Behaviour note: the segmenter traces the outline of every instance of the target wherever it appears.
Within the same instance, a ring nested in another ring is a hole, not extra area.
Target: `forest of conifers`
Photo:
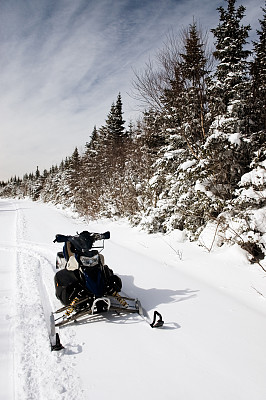
[[[135,96],[146,108],[136,121],[129,121],[127,129],[123,120],[122,99],[120,92],[112,105],[104,125],[94,129],[82,152],[77,149],[59,165],[51,166],[50,170],[38,171],[19,177],[13,177],[7,182],[1,182],[0,193],[2,197],[27,197],[66,206],[89,218],[114,217],[128,218],[131,223],[142,226],[150,232],[167,232],[174,229],[184,230],[191,240],[197,239],[206,226],[214,225],[215,239],[219,246],[225,242],[238,243],[250,253],[255,261],[261,259],[266,251],[266,163],[265,159],[266,151],[266,59],[265,55],[266,33],[265,9],[263,9],[256,41],[252,42],[247,49],[251,27],[241,24],[246,11],[243,6],[235,7],[236,0],[226,0],[226,7],[219,7],[219,25],[210,31],[214,38],[214,49],[210,51],[207,44],[207,37],[194,21],[178,36],[172,33],[167,36],[164,47],[159,50],[154,60],[148,61],[142,71],[135,74],[133,85]]]

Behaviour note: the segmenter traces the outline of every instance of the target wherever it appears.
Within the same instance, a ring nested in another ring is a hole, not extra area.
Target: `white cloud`
[[[116,100],[117,94],[121,91],[126,120],[134,115],[135,103],[126,93],[130,91],[133,75],[132,68],[142,68],[148,58],[161,47],[166,34],[171,27],[177,31],[191,22],[193,17],[200,20],[202,26],[208,28],[215,27],[219,18],[216,9],[219,5],[225,5],[224,1],[200,0],[80,0],[41,0],[37,2],[29,0],[1,0],[0,5],[1,46],[0,95],[0,137],[1,143],[0,180],[7,179],[14,174],[21,176],[26,172],[35,171],[37,164],[41,169],[48,168],[72,153],[75,147],[85,144],[95,124],[99,126],[104,124],[112,102]],[[251,0],[246,8],[250,8],[252,1],[259,9],[260,0]],[[256,13],[252,7],[252,18],[255,19]]]

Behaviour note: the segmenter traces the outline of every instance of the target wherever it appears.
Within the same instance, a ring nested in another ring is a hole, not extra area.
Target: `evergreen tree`
[[[251,122],[250,126],[251,132],[249,143],[251,157],[250,170],[242,176],[238,187],[235,192],[235,198],[233,204],[237,214],[239,225],[236,241],[239,241],[241,246],[253,256],[253,262],[263,257],[263,252],[266,253],[263,236],[265,231],[263,224],[261,223],[265,218],[265,208],[266,202],[265,198],[266,188],[266,128],[265,124],[266,120],[265,102],[266,94],[266,57],[265,53],[266,37],[265,30],[266,26],[265,13],[265,9],[263,9],[264,13],[263,19],[259,21],[262,29],[257,31],[258,35],[258,42],[254,42],[254,59],[251,63],[251,89],[249,97],[249,106]],[[260,212],[260,218],[255,217]]]
[[[156,110],[149,109],[143,113],[142,128],[142,136],[141,134],[142,141],[140,142],[143,162],[144,164],[142,167],[144,174],[142,175],[146,184],[146,190],[143,189],[143,203],[148,207],[147,212],[149,212],[150,207],[156,207],[158,199],[162,192],[165,179],[164,170],[158,167],[157,163],[161,150],[166,145],[166,135],[163,114]]]
[[[116,102],[111,105],[110,111],[106,120],[106,124],[99,129],[98,134],[98,144],[100,148],[97,157],[97,161],[101,174],[101,187],[102,193],[100,197],[100,202],[106,204],[110,204],[110,209],[116,210],[115,212],[121,213],[120,199],[123,195],[123,186],[124,172],[126,157],[126,141],[127,137],[125,133],[124,123],[125,122],[122,117],[122,106],[121,95],[119,94]]]
[[[180,58],[174,68],[174,77],[171,81],[171,86],[165,90],[163,117],[163,123],[160,128],[164,130],[164,143],[158,152],[157,160],[154,165],[155,171],[153,189],[157,195],[156,209],[154,213],[153,228],[159,229],[163,231],[174,228],[184,229],[184,227],[194,231],[205,221],[202,210],[205,203],[195,201],[195,185],[198,178],[196,168],[202,157],[202,147],[208,131],[210,123],[207,118],[208,106],[206,91],[206,79],[209,73],[208,66],[209,57],[206,52],[206,43],[202,38],[202,34],[194,22],[186,30],[183,37],[183,49],[179,50]]]
[[[82,191],[81,195],[83,203],[83,212],[87,215],[94,217],[99,214],[100,210],[100,206],[99,199],[101,195],[102,181],[102,173],[101,175],[102,167],[101,150],[101,146],[100,135],[95,125],[91,135],[90,141],[86,143],[85,152],[82,158],[81,163],[81,179],[83,183]]]
[[[105,127],[101,129],[104,130],[110,139],[111,138],[115,143],[119,143],[122,139],[125,133],[125,129],[124,126],[125,122],[123,119],[122,104],[121,95],[119,92],[116,103],[112,103],[110,111],[107,118],[105,126]]]
[[[250,99],[250,107],[252,110],[252,124],[251,128],[253,132],[266,131],[266,108],[265,104],[266,94],[266,51],[265,53],[266,45],[266,8],[263,9],[263,13],[264,11],[263,19],[259,21],[261,26],[261,29],[257,31],[259,41],[253,43],[254,45],[254,60],[251,65],[252,89]],[[260,142],[261,146],[265,141],[265,135]]]
[[[123,120],[122,103],[121,95],[119,92],[117,99],[115,109],[115,128],[116,136],[118,137],[122,137],[125,133],[125,126],[124,128],[125,121]]]
[[[66,181],[69,187],[68,199],[69,199],[71,203],[75,205],[77,203],[79,203],[79,192],[81,187],[80,174],[80,156],[77,148],[76,146],[72,155],[69,160],[69,165],[66,171]]]
[[[86,143],[85,147],[87,148],[85,149],[92,149],[94,147],[94,143],[96,142],[98,134],[96,126],[94,126],[90,139],[90,141]]]
[[[236,10],[235,6],[236,0],[225,0],[227,3],[227,10],[220,6],[218,9],[220,16],[220,22],[217,28],[210,30],[214,34],[216,50],[214,52],[214,56],[218,62],[214,76],[215,80],[215,92],[213,98],[216,99],[216,104],[218,114],[228,111],[228,106],[231,105],[231,115],[236,109],[235,100],[243,100],[246,93],[245,91],[246,87],[248,67],[247,58],[251,53],[249,50],[245,50],[244,47],[247,43],[248,33],[250,29],[250,25],[244,26],[240,24],[245,14],[245,7],[241,5]]]
[[[184,50],[186,51],[181,53],[182,60],[180,63],[180,71],[182,75],[187,87],[196,87],[200,88],[204,81],[204,77],[206,76],[207,72],[206,68],[207,60],[204,48],[207,45],[201,39],[195,21],[193,24],[190,24],[188,30],[185,31],[184,36]]]
[[[241,6],[235,10],[235,4],[236,0],[226,0],[228,8],[218,7],[220,15],[220,22],[217,28],[212,30],[216,40],[216,48],[214,55],[218,62],[214,76],[213,85],[210,91],[211,98],[210,107],[215,118],[210,129],[211,134],[208,138],[205,145],[205,151],[206,157],[204,166],[206,179],[206,187],[221,199],[231,199],[234,191],[243,173],[248,171],[250,160],[250,150],[248,144],[248,135],[247,100],[249,89],[249,84],[247,72],[248,64],[246,60],[250,52],[244,49],[250,28],[249,26],[243,26],[239,23],[244,16],[245,7]]]
[[[183,103],[182,112],[183,116],[181,124],[183,136],[186,140],[188,146],[195,157],[198,158],[201,151],[201,146],[207,135],[209,127],[209,123],[207,119],[208,106],[206,94],[206,79],[209,73],[207,66],[208,60],[207,55],[205,50],[206,44],[201,37],[199,30],[195,22],[188,27],[190,28],[185,32],[184,45],[185,52],[181,53],[180,72],[183,79],[185,89],[183,92]]]
[[[37,167],[35,174],[35,178],[38,179],[40,176],[40,172],[38,166]]]

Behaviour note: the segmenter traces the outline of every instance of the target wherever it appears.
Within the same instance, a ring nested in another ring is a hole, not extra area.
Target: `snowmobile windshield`
[[[76,236],[72,236],[68,238],[69,242],[73,245],[77,253],[86,255],[91,249],[94,242],[94,239],[90,234],[86,235],[80,235],[82,234]]]

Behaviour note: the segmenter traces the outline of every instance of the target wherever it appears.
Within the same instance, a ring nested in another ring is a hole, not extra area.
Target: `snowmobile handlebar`
[[[58,243],[66,242],[68,240],[69,236],[64,235],[60,234],[56,234],[56,236],[54,240],[53,239],[53,243],[59,242]]]
[[[110,237],[110,233],[111,232],[107,231],[104,233],[93,233],[87,232],[90,237],[90,238],[92,241],[93,242],[98,240],[102,240],[109,239]],[[53,241],[54,243],[56,242],[61,243],[66,242],[70,239],[74,237],[70,235],[55,234],[57,235]]]
[[[110,239],[110,232],[108,231],[106,232],[101,234],[99,233],[95,233],[91,234],[93,238],[96,242],[96,240],[101,240]]]

